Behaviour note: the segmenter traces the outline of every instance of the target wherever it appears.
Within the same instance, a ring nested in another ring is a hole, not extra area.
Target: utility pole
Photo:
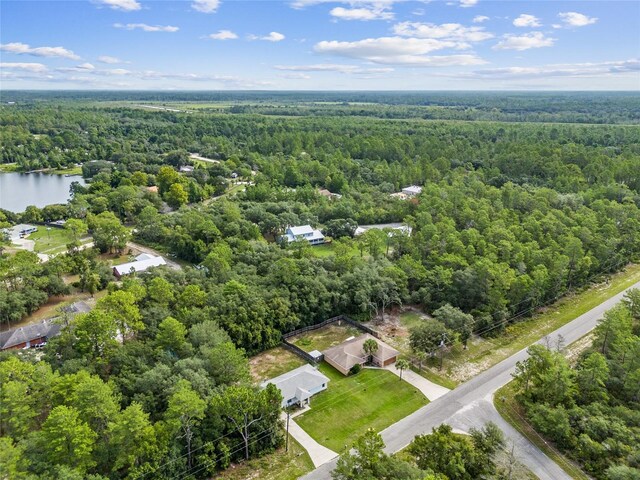
[[[439,370],[442,370],[443,362],[443,355],[444,351],[446,334],[442,334],[440,346],[440,359]]]
[[[285,452],[288,453],[289,437],[289,425],[290,413],[288,409],[287,412],[287,420],[286,427]]]

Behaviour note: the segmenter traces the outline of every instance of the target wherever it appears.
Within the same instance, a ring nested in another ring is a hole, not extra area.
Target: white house
[[[304,239],[308,241],[310,245],[318,245],[324,243],[324,236],[320,230],[314,229],[309,225],[303,225],[305,226],[288,227],[283,238],[286,238],[289,243]]]
[[[408,196],[414,196],[419,195],[422,191],[422,187],[413,185],[409,186],[402,189],[402,193],[403,193]]]
[[[113,274],[118,278],[125,275],[137,272],[142,272],[152,267],[166,265],[164,258],[144,253],[135,257],[135,261],[113,266]]]
[[[304,365],[272,379],[266,381],[261,384],[261,388],[265,388],[268,384],[272,384],[279,389],[283,397],[281,406],[284,408],[294,405],[304,406],[308,404],[311,396],[327,388],[329,378],[322,374],[315,368],[308,364]]]

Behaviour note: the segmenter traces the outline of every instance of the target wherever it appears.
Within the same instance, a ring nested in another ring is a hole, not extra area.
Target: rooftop
[[[118,275],[125,275],[134,272],[142,272],[152,267],[166,265],[164,258],[147,254],[142,254],[136,257],[136,261],[114,266],[114,269]]]
[[[272,379],[264,381],[261,385],[264,389],[268,384],[272,384],[280,390],[285,400],[296,397],[296,394],[299,388],[306,391],[317,387],[322,384],[329,382],[329,378],[310,365],[306,364]]]
[[[0,333],[0,350],[8,349],[30,341],[45,337],[51,337],[58,334],[63,326],[52,321],[55,319],[48,319],[37,323],[20,327]]]
[[[361,364],[366,360],[363,346],[366,340],[371,339],[375,340],[378,345],[378,351],[372,356],[381,364],[391,358],[396,356],[400,353],[382,341],[367,333],[348,340],[334,347],[329,348],[323,352],[325,360],[329,360],[340,366],[347,371],[356,364]]]

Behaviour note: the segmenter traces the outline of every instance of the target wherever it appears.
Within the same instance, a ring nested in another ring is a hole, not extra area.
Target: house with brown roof
[[[372,339],[378,344],[378,349],[372,356],[373,364],[379,367],[384,367],[395,362],[399,352],[384,342],[367,333],[347,340],[339,345],[330,348],[324,351],[324,360],[343,374],[348,375],[352,367],[357,364],[364,365],[368,360],[363,348],[365,341]]]

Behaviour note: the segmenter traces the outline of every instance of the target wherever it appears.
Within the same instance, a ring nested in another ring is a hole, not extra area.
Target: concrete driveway
[[[337,453],[319,444],[310,436],[297,424],[292,416],[289,421],[289,432],[292,437],[306,449],[310,456],[313,463],[316,468],[330,461],[338,456]],[[282,417],[286,426],[286,414],[282,413]]]
[[[448,393],[450,390],[440,385],[434,383],[423,377],[410,369],[407,369],[402,372],[402,380],[403,380],[420,390],[430,401],[433,401]],[[398,376],[400,376],[400,371],[396,368],[395,363],[384,368],[389,371]]]

